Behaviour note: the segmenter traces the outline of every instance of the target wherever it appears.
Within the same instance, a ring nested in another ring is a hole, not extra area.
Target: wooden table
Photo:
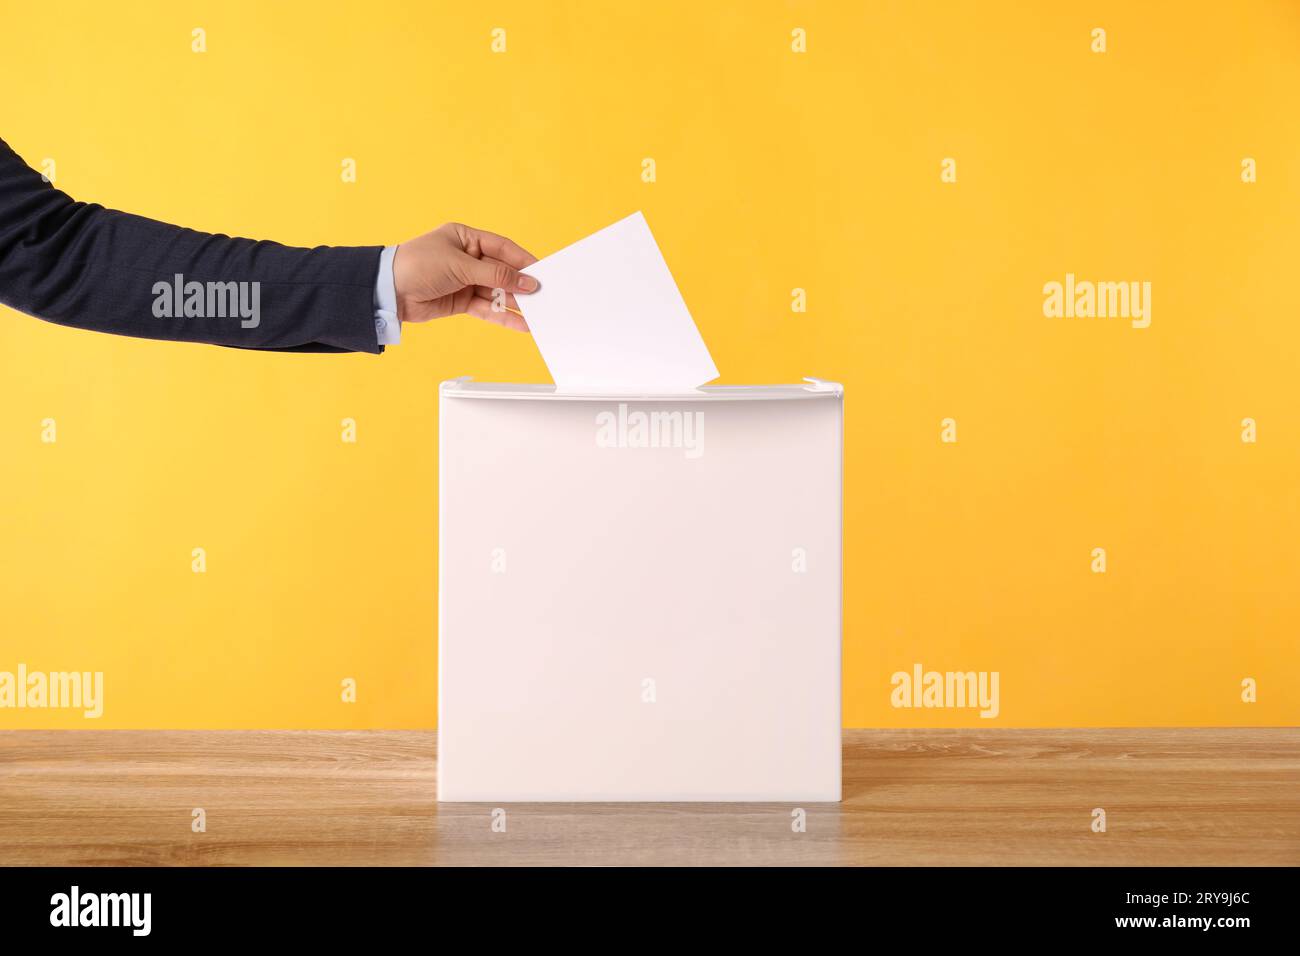
[[[845,731],[844,803],[806,806],[806,832],[793,832],[790,804],[507,804],[504,832],[494,832],[491,805],[435,803],[435,733],[424,731],[10,731],[0,733],[0,865],[522,864],[768,864],[1165,865],[1300,864],[1300,729],[1149,729],[1145,730],[1003,730]],[[1092,832],[1094,807],[1106,811],[1106,833]],[[192,830],[195,808],[204,810],[206,833]]]

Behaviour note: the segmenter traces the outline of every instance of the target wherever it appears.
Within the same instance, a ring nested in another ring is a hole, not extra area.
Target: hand
[[[393,267],[399,319],[404,322],[421,322],[450,315],[467,314],[527,333],[528,327],[521,315],[515,295],[533,292],[540,288],[537,280],[518,271],[538,260],[508,238],[455,223],[448,223],[431,232],[399,245],[396,250]]]

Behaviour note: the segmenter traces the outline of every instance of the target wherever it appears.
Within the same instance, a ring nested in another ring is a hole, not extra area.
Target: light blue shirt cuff
[[[395,345],[401,343],[401,324],[398,318],[393,262],[397,246],[388,246],[382,250],[374,297],[375,321],[378,345]]]

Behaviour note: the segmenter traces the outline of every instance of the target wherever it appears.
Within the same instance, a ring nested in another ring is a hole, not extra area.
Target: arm
[[[293,248],[274,243],[207,234],[76,201],[47,183],[0,139],[0,303],[57,324],[122,335],[258,349],[321,352],[382,352],[376,328],[376,301],[382,246]],[[535,260],[508,239],[451,224],[397,247],[392,263],[397,312],[402,321],[417,321],[463,311],[520,329],[520,317],[490,308],[493,287],[510,293],[532,291],[536,283],[516,271]],[[508,308],[517,308],[512,294],[504,297]]]

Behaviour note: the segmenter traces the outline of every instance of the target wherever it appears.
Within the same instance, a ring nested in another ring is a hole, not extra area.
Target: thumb
[[[530,293],[536,291],[540,284],[535,278],[523,274],[516,269],[501,261],[487,257],[480,259],[466,254],[461,256],[458,261],[462,273],[461,277],[467,285],[483,286],[492,289],[500,288],[509,293]]]

